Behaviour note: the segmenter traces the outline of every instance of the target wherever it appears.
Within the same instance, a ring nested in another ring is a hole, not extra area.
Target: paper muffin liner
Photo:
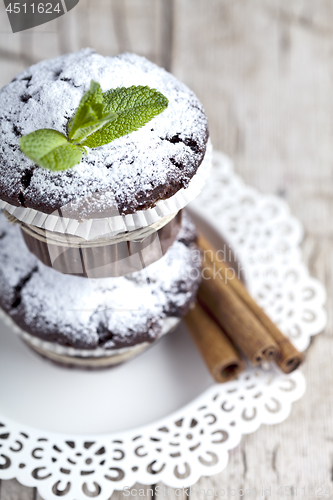
[[[38,227],[49,231],[76,236],[88,241],[98,238],[102,235],[106,235],[115,236],[119,234],[153,225],[184,208],[188,204],[200,193],[205,183],[209,176],[212,162],[212,145],[210,139],[208,139],[205,156],[201,164],[196,173],[191,180],[187,188],[180,189],[176,194],[165,200],[161,200],[157,202],[155,207],[139,211],[133,214],[125,215],[115,215],[111,217],[85,219],[81,220],[70,218],[60,217],[57,212],[48,215],[34,209],[21,207],[16,207],[0,199],[0,208],[4,209],[10,214],[20,221],[26,224]]]
[[[0,308],[0,318],[6,325],[26,343],[40,354],[54,361],[65,363],[68,359],[72,359],[74,364],[81,366],[99,367],[97,363],[90,360],[101,360],[100,366],[112,365],[126,360],[141,352],[153,344],[146,342],[123,348],[106,350],[100,347],[88,350],[84,349],[76,349],[72,347],[67,347],[56,343],[43,340],[26,332],[16,324],[10,316]],[[173,317],[167,317],[162,320],[162,329],[159,338],[171,331],[180,323],[181,318]],[[110,360],[110,363],[104,362],[102,360]],[[82,362],[75,363],[75,359]]]
[[[171,221],[160,229],[155,231],[141,241],[123,241],[116,244],[112,241],[101,246],[92,247],[86,246],[66,246],[55,244],[46,237],[44,241],[35,237],[21,228],[22,234],[28,249],[44,264],[64,274],[80,276],[93,279],[123,276],[144,269],[161,258],[175,241],[182,224],[182,210]]]

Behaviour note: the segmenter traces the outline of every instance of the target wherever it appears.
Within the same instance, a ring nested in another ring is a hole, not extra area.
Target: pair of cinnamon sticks
[[[228,278],[228,268],[226,264],[218,259],[215,250],[204,237],[200,235],[198,243],[203,251],[203,278],[198,293],[198,304],[188,313],[185,320],[193,338],[215,380],[219,382],[224,382],[234,378],[246,367],[241,352],[255,367],[265,361],[275,361],[284,373],[291,373],[303,362],[303,356],[283,334],[249,294],[241,281],[236,277]]]

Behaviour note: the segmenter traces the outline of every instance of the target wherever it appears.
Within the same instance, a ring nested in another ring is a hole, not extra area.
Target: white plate
[[[149,350],[124,365],[100,372],[74,371],[56,367],[33,353],[3,324],[0,328],[0,465],[0,479],[16,478],[24,485],[37,487],[44,500],[63,498],[73,500],[95,497],[101,500],[107,500],[115,489],[130,487],[136,482],[151,484],[161,481],[172,487],[191,486],[203,475],[212,475],[222,470],[228,463],[228,451],[237,445],[244,433],[254,432],[262,423],[271,424],[281,422],[289,415],[292,402],[301,397],[305,388],[304,378],[300,371],[285,376],[273,366],[268,370],[249,368],[235,381],[220,385],[213,383],[202,361],[183,326],[163,338]],[[220,153],[215,153],[212,176],[206,188],[192,207],[193,215],[211,235],[215,232],[215,242],[226,240],[240,260],[249,290],[300,350],[305,350],[312,336],[320,332],[327,323],[324,309],[325,291],[317,281],[311,278],[301,260],[300,244],[302,233],[299,223],[291,216],[285,202],[275,197],[262,195],[246,185],[234,173],[229,159]]]
[[[41,358],[30,349],[2,323],[0,329],[0,379],[7,382],[0,385],[0,415],[43,430],[71,434],[93,434],[117,432],[135,428],[153,422],[174,412],[197,397],[213,383],[206,368],[183,325],[173,332],[163,337],[156,344],[133,360],[111,369],[96,371],[72,370],[59,367]]]

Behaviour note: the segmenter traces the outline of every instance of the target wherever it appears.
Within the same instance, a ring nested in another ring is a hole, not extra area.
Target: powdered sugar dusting
[[[17,76],[15,80],[0,91],[0,197],[17,206],[24,206],[50,213],[71,202],[75,213],[75,202],[92,193],[108,191],[114,193],[121,214],[134,212],[146,207],[147,199],[152,207],[161,195],[159,190],[167,188],[163,195],[169,197],[182,187],[186,187],[203,159],[207,138],[207,121],[201,104],[193,93],[173,76],[144,58],[133,54],[125,54],[115,57],[102,57],[88,48],[79,52],[42,62],[29,68]],[[92,79],[100,83],[103,91],[121,86],[147,85],[160,91],[169,99],[168,108],[139,130],[116,140],[107,145],[89,151],[88,157],[84,157],[79,165],[65,172],[55,173],[36,166],[19,150],[19,137],[41,128],[51,128],[65,133],[68,121],[74,113],[84,93],[88,90]],[[99,209],[101,214],[109,208],[102,196]],[[80,215],[90,218],[88,213]]]
[[[123,277],[94,280],[61,274],[43,265],[26,247],[18,227],[9,225],[2,214],[0,220],[0,259],[5,265],[0,268],[0,303],[4,310],[26,331],[47,340],[83,349],[99,347],[114,349],[156,339],[161,334],[162,320],[169,316],[179,316],[185,313],[190,304],[194,300],[200,279],[200,260],[197,247],[191,243],[195,236],[195,230],[187,215],[183,216],[183,226],[176,241],[163,258],[142,271]]]

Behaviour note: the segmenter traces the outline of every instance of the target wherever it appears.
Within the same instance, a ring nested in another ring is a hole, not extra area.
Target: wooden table
[[[5,84],[18,72],[33,62],[87,46],[94,47],[99,53],[112,55],[124,51],[136,52],[169,69],[193,89],[204,104],[210,123],[210,132],[214,146],[230,155],[234,160],[237,172],[249,183],[267,193],[275,193],[287,200],[294,215],[300,219],[305,227],[304,258],[312,273],[325,284],[328,294],[329,322],[326,331],[312,342],[304,369],[308,385],[305,397],[293,405],[291,416],[286,422],[276,426],[263,426],[255,433],[244,437],[240,445],[231,452],[229,467],[214,478],[202,478],[196,486],[201,489],[226,489],[226,495],[218,498],[238,498],[233,490],[254,488],[261,493],[261,487],[272,488],[272,499],[279,498],[278,488],[292,486],[294,498],[313,499],[311,488],[330,487],[333,494],[333,336],[331,306],[332,295],[333,213],[333,2],[329,0],[290,0],[286,2],[269,0],[81,0],[79,6],[62,18],[25,33],[12,35],[2,4],[0,8],[0,85]],[[21,486],[15,480],[1,482],[0,500],[31,500],[39,498],[35,490]],[[192,500],[210,498],[202,491],[191,495]],[[122,497],[122,493],[114,493],[113,498]],[[146,490],[146,496],[157,496]]]

